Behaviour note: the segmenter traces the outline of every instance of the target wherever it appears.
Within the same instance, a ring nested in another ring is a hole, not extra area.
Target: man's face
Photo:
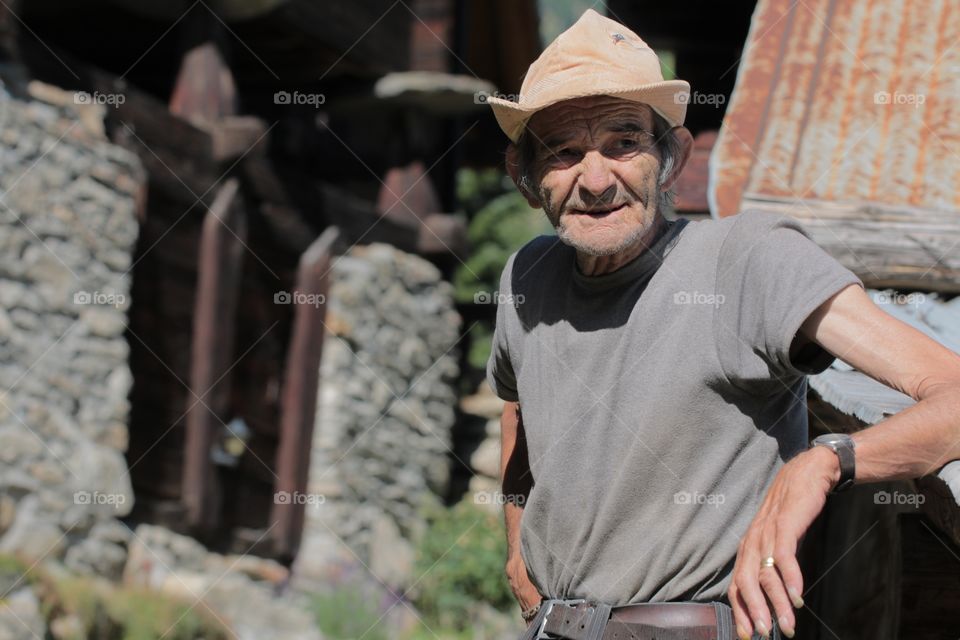
[[[652,110],[647,105],[607,96],[600,96],[564,101],[537,113],[528,124],[528,130],[538,147],[533,172],[541,205],[561,240],[588,255],[603,256],[616,254],[635,244],[653,227],[656,218],[659,192],[660,154],[654,143]]]

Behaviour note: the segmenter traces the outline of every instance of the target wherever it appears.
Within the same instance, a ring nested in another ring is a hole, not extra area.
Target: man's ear
[[[519,156],[519,150],[512,142],[507,146],[505,162],[506,171],[516,185],[518,189],[532,208],[540,208],[541,204],[535,193],[532,192],[521,183],[520,169],[518,160]]]
[[[693,137],[689,130],[681,126],[673,127],[672,131],[679,143],[679,149],[670,173],[666,178],[661,186],[661,191],[666,191],[671,188],[681,173],[692,153],[693,143]]]

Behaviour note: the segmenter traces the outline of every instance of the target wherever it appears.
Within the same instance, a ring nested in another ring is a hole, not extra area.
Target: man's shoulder
[[[716,221],[717,230],[723,237],[721,256],[732,257],[737,261],[765,238],[780,230],[788,230],[809,238],[809,234],[796,219],[783,214],[753,209],[746,209],[739,213]]]

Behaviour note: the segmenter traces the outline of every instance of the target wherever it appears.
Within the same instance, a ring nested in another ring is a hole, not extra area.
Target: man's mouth
[[[588,215],[595,218],[603,217],[609,215],[618,211],[625,207],[624,203],[619,205],[604,207],[594,207],[587,209],[573,209],[572,212],[579,215]]]

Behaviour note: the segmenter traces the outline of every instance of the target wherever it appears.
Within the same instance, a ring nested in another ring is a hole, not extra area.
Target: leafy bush
[[[112,585],[103,579],[71,575],[60,569],[54,570],[42,564],[27,565],[23,560],[10,555],[0,555],[0,582],[7,588],[31,587],[40,599],[41,611],[48,624],[54,619],[64,616],[74,616],[79,623],[74,640],[155,640],[162,637],[166,640],[227,640],[231,634],[201,605],[195,606],[156,592],[144,589]]]
[[[453,507],[430,514],[430,525],[419,544],[416,575],[420,576],[415,602],[430,624],[436,623],[439,627],[462,631],[477,621],[484,603],[504,612],[515,605],[504,571],[507,547],[503,527],[499,517],[467,501],[462,501]]]
[[[490,170],[479,172],[464,169],[458,175],[458,198],[471,220],[467,233],[472,247],[471,256],[454,273],[455,296],[457,301],[463,303],[473,302],[477,293],[491,295],[498,290],[500,275],[510,255],[531,239],[539,235],[554,233],[553,228],[542,211],[532,209],[502,171]],[[474,326],[470,336],[469,364],[478,369],[483,369],[490,352],[491,322],[481,321]]]
[[[348,640],[361,637],[365,640],[384,640],[386,635],[382,627],[383,623],[377,606],[360,586],[348,585],[338,585],[335,589],[322,593],[316,593],[311,596],[311,608],[318,625],[326,637],[332,640]]]

